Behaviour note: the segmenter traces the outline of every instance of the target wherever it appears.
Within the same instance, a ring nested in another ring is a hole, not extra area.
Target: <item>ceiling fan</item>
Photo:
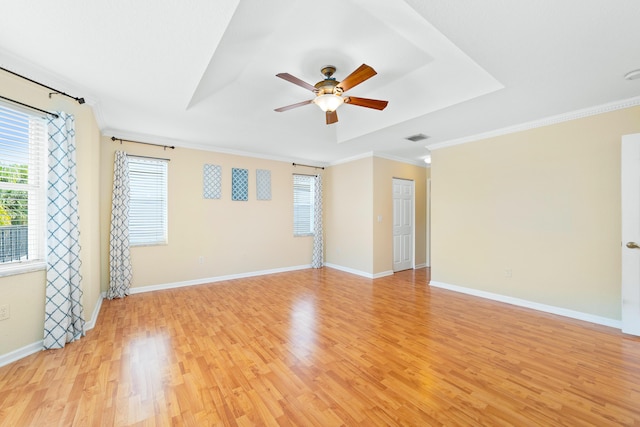
[[[336,110],[343,103],[380,110],[382,110],[387,106],[388,101],[379,100],[349,96],[343,96],[343,93],[377,74],[373,68],[363,63],[359,68],[354,71],[341,81],[337,81],[333,76],[337,67],[330,65],[324,66],[320,71],[326,78],[313,85],[309,84],[290,74],[286,73],[279,73],[276,76],[316,93],[316,98],[309,100],[274,109],[275,111],[281,112],[309,104],[314,103],[320,107],[326,114],[326,125],[332,124],[338,121]]]

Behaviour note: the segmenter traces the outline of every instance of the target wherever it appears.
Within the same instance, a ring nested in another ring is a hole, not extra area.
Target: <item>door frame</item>
[[[396,180],[404,181],[411,183],[412,190],[411,193],[412,202],[411,217],[411,248],[412,252],[411,259],[411,265],[410,269],[415,269],[416,264],[415,259],[416,254],[415,245],[415,231],[416,233],[415,214],[416,207],[415,198],[416,198],[415,191],[415,181],[412,179],[403,178],[399,177],[392,177],[392,189],[393,189],[393,185]],[[395,256],[395,245],[392,244],[392,272],[397,272],[394,268],[393,260]],[[392,216],[391,229],[392,240],[393,242],[393,229],[395,221],[395,212],[393,212]],[[393,191],[392,192],[392,205],[393,203]]]
[[[427,191],[426,198],[426,267],[431,267],[431,178],[427,178],[426,193]]]

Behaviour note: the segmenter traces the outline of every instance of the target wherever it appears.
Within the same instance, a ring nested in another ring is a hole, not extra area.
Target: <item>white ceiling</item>
[[[420,164],[430,146],[603,104],[640,96],[640,80],[627,81],[622,78],[629,71],[640,68],[640,2],[634,0],[607,2],[600,0],[487,0],[480,2],[457,0],[327,0],[321,1],[261,0],[175,0],[31,1],[27,2],[3,0],[0,18],[0,65],[81,98],[85,97],[94,110],[101,130],[107,136],[326,165],[372,152]],[[284,71],[312,84],[322,79],[321,67],[335,64],[339,81],[364,62],[379,73],[347,93],[353,96],[389,100],[384,112],[345,104],[338,111],[339,123],[326,126],[323,113],[313,104],[280,113],[273,109],[313,98],[313,93],[274,76]],[[404,138],[421,132],[431,138],[414,143]]]

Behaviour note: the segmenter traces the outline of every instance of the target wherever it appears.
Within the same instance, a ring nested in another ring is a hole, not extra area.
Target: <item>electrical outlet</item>
[[[203,256],[199,256],[198,261],[199,264],[203,264],[204,262],[204,258]]]
[[[512,276],[512,269],[505,269],[504,272],[504,277],[509,278],[513,277]]]
[[[6,305],[0,305],[0,321],[3,320],[9,319],[10,317],[10,309],[8,304],[4,304]]]

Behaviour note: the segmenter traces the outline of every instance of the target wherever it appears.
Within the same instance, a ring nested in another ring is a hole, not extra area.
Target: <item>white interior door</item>
[[[393,178],[393,272],[409,269],[414,267],[414,181]]]
[[[622,136],[622,160],[621,165],[622,175],[621,179],[622,203],[622,332],[640,336],[640,134]]]

